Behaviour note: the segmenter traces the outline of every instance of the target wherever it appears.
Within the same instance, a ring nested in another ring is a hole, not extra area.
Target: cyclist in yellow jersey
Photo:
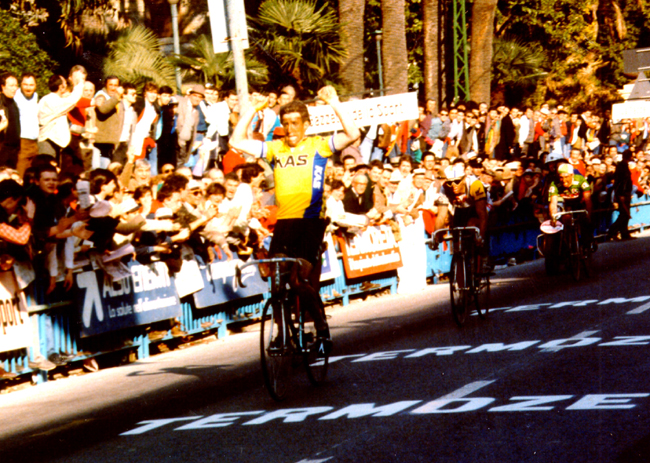
[[[278,220],[275,228],[270,250],[271,254],[281,253],[293,257],[306,259],[313,265],[309,280],[312,287],[318,291],[321,265],[320,251],[326,225],[323,207],[323,188],[327,158],[355,142],[361,134],[350,117],[342,108],[334,87],[326,86],[319,90],[318,97],[331,107],[340,121],[343,131],[327,138],[320,136],[305,136],[310,124],[309,112],[306,105],[296,100],[281,107],[279,117],[286,134],[284,138],[270,142],[263,142],[247,138],[247,132],[255,114],[268,104],[268,98],[261,99],[254,107],[244,111],[231,136],[230,145],[233,149],[255,157],[264,157],[274,169],[276,200],[278,207]],[[319,340],[327,343],[327,349],[331,348],[328,328],[323,314],[316,310],[310,311],[316,327]],[[307,301],[309,308],[317,306]]]

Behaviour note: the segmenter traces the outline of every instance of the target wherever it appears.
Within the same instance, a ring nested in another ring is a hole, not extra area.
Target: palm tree
[[[173,62],[183,69],[185,78],[214,83],[220,88],[234,88],[235,77],[232,53],[215,53],[211,39],[205,35],[200,35],[184,50],[184,54],[173,58]],[[255,87],[265,85],[268,81],[268,69],[251,56],[247,56],[246,67],[249,84]]]
[[[406,41],[405,20],[405,0],[381,0],[383,38],[382,47],[382,65],[384,73],[384,83],[385,87],[391,89],[386,93],[391,94],[404,93],[408,91],[408,65]]]
[[[439,78],[440,72],[439,35],[440,31],[439,0],[423,0],[422,4],[423,32],[424,75],[425,97],[435,99],[440,108],[440,97]]]
[[[470,42],[470,50],[469,85],[471,98],[477,102],[484,102],[489,104],[491,100],[491,73],[493,54],[494,23],[497,4],[497,0],[474,0],[472,11],[472,30]]]
[[[326,5],[318,7],[315,0],[266,0],[261,4],[256,18],[249,18],[251,43],[258,58],[268,66],[270,74],[279,82],[293,81],[300,87],[314,90],[327,81],[336,79],[336,67],[345,61],[346,51],[341,40],[342,29],[335,12]]]
[[[541,78],[547,75],[544,69],[544,65],[547,61],[547,57],[542,48],[533,43],[525,43],[519,39],[499,38],[494,40],[493,45],[494,49],[492,65],[492,87],[495,101],[503,101],[506,93],[520,92],[527,87],[533,86]]]
[[[344,45],[347,51],[347,58],[342,65],[340,70],[341,78],[350,93],[359,93],[364,91],[364,24],[365,0],[339,0],[339,19],[342,25],[344,33]]]
[[[70,46],[74,51],[81,51],[82,45],[82,37],[85,35],[99,35],[105,37],[109,35],[110,30],[120,26],[119,19],[119,11],[114,8],[114,2],[111,0],[57,0],[61,13],[58,21],[64,34],[66,42],[66,46]],[[125,22],[120,25],[125,27]]]
[[[171,62],[162,54],[157,36],[150,30],[143,26],[136,26],[126,30],[110,46],[110,52],[104,63],[104,75],[117,75],[121,80],[131,82],[138,86],[150,81],[160,85],[175,86],[175,69]]]

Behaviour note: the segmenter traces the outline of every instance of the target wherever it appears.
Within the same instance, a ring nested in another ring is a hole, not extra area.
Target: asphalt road
[[[602,245],[594,257],[595,276],[576,284],[568,274],[546,277],[542,260],[498,271],[493,281],[489,319],[470,318],[462,330],[455,326],[448,311],[448,285],[431,286],[418,294],[373,298],[329,311],[335,347],[327,384],[317,389],[309,385],[303,371],[296,372],[294,393],[281,404],[271,400],[262,385],[256,328],[220,341],[163,354],[125,366],[58,381],[0,396],[0,462],[285,462],[650,462],[650,279],[650,237]]]

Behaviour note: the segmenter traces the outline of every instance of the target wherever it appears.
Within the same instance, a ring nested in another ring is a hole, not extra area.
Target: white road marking
[[[650,302],[647,303],[642,305],[626,313],[629,315],[641,314],[642,313],[648,310],[650,310]]]

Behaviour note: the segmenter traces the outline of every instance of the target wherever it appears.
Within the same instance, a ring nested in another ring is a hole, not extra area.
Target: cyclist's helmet
[[[447,167],[444,172],[447,180],[452,182],[460,180],[465,176],[465,165],[458,163],[460,164],[455,164]]]
[[[562,163],[562,164],[558,166],[558,174],[573,174],[574,170],[573,166],[571,164],[567,163]]]
[[[561,161],[566,159],[561,152],[557,151],[553,151],[547,155],[545,160],[545,164],[546,164],[557,161]]]

